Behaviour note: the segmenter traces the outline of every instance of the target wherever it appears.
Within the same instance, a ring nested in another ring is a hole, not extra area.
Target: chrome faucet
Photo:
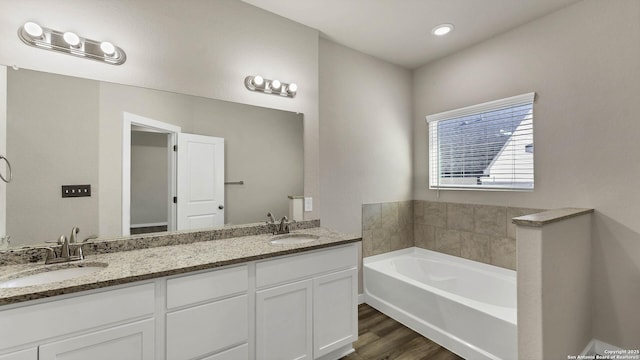
[[[266,223],[272,227],[272,231],[273,235],[286,234],[290,232],[290,224],[293,222],[289,222],[287,215],[280,219],[279,224],[276,221],[272,213],[270,211],[267,215],[268,219],[269,219]]]
[[[77,235],[80,230],[78,227],[73,227],[69,238],[63,235],[62,234],[56,242],[58,246],[54,247],[47,247],[48,252],[45,260],[45,264],[51,264],[82,260],[84,259],[82,247],[87,241],[96,237],[94,234],[81,242],[77,242]],[[58,247],[60,251],[56,251]]]
[[[268,222],[267,220],[267,224],[275,224],[275,219],[272,213],[270,211],[267,215],[267,216],[269,220]]]
[[[278,233],[281,234],[285,234],[290,232],[288,219],[287,216],[284,216],[280,221],[280,223],[278,229]]]

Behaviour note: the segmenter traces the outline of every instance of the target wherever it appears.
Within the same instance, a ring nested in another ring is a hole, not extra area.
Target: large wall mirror
[[[295,113],[187,95],[27,70],[7,70],[7,155],[13,167],[13,181],[7,185],[6,234],[10,236],[12,246],[34,245],[53,240],[68,233],[73,226],[80,226],[80,239],[93,235],[107,237],[125,234],[178,229],[172,214],[176,175],[171,155],[174,132],[144,125],[148,122],[163,124],[182,133],[224,140],[224,203],[223,224],[240,224],[264,221],[268,210],[280,217],[288,213],[288,195],[303,195],[303,115]],[[62,185],[91,185],[91,197],[63,197]],[[196,166],[191,171],[207,173]],[[197,193],[198,185],[190,193]]]

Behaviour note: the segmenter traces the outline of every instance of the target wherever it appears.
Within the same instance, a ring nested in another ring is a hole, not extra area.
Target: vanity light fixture
[[[245,85],[249,90],[254,91],[258,91],[271,94],[294,98],[298,88],[295,83],[284,83],[278,80],[273,80],[265,79],[261,76],[258,75],[254,76],[247,76],[244,81]]]
[[[70,31],[62,32],[56,30],[45,28],[34,22],[27,22],[18,29],[18,37],[26,44],[38,48],[64,53],[75,56],[82,57],[114,65],[122,65],[126,60],[126,54],[122,49],[109,42],[102,42],[81,37],[75,33]]]
[[[454,28],[455,27],[451,24],[445,23],[446,24],[441,24],[435,27],[431,31],[433,35],[439,36],[443,36],[451,32]]]

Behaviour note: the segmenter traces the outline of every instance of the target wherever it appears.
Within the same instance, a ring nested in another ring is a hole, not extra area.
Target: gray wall
[[[534,118],[536,189],[532,192],[440,191],[440,201],[542,208],[552,208],[568,206],[596,208],[593,219],[593,255],[594,337],[624,348],[638,348],[640,344],[640,314],[637,310],[637,300],[640,296],[640,227],[637,216],[640,211],[640,193],[634,180],[640,175],[640,163],[634,159],[640,152],[638,115],[640,110],[640,3],[635,0],[600,1],[586,0],[450,56],[423,66],[414,72],[414,194],[418,200],[436,200],[436,192],[428,190],[428,148],[425,115],[532,91],[538,94],[534,109]]]
[[[69,236],[72,226],[80,226],[82,237],[98,233],[98,200],[96,196],[77,198],[61,198],[61,185],[91,184],[93,194],[98,192],[98,169],[96,165],[98,158],[98,83],[94,81],[44,74],[35,77],[33,72],[15,71],[9,70],[8,75],[7,120],[7,157],[11,160],[14,177],[12,182],[7,185],[7,231],[13,242],[34,243],[56,240],[62,234]]]
[[[266,220],[266,215],[270,210],[277,218],[288,214],[288,195],[303,195],[303,115],[294,113],[248,106],[226,102],[212,101],[208,99],[194,98],[193,133],[225,138],[225,181],[244,181],[244,185],[225,185],[225,223],[240,224]]]
[[[168,185],[168,176],[169,172],[168,159],[167,134],[139,131],[132,131],[131,138],[131,194],[130,207],[131,225],[164,223],[168,223],[168,208],[170,195]]]
[[[411,130],[411,73],[407,70],[321,38],[320,43],[320,170],[322,175],[320,182],[323,204],[321,215],[322,224],[337,230],[358,234],[362,232],[361,204],[412,200],[411,179],[412,165]]]
[[[314,197],[314,211],[304,215],[309,219],[317,218],[321,202],[319,195],[318,83],[318,31],[236,0],[190,0],[187,7],[183,2],[171,0],[140,1],[116,0],[106,2],[101,0],[61,0],[53,2],[46,0],[3,0],[0,15],[0,64],[69,75],[99,80],[171,91],[303,113],[304,117],[304,187],[305,195]],[[75,30],[82,36],[112,41],[127,52],[128,60],[123,66],[110,66],[96,62],[27,47],[16,38],[16,30],[27,20],[38,21],[44,26],[62,30]],[[297,83],[300,89],[294,99],[247,91],[242,80],[252,74],[260,74],[266,78]],[[101,188],[101,199],[118,196],[109,188]],[[112,156],[121,157],[119,148]]]
[[[185,132],[225,138],[225,180],[230,181],[244,180],[245,186],[231,185],[225,186],[225,223],[237,224],[261,221],[269,210],[279,217],[288,213],[287,195],[301,195],[303,191],[303,115],[284,111],[160,91],[101,82],[100,91],[100,183],[108,189],[109,196],[101,196],[100,207],[100,234],[118,234],[121,228],[121,158],[111,155],[121,152],[122,112],[127,112],[178,126]]]

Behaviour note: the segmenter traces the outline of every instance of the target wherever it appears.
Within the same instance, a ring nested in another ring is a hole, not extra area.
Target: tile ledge
[[[537,227],[541,227],[556,222],[579,216],[593,213],[595,209],[585,208],[562,208],[560,209],[555,209],[533,214],[513,218],[512,222],[518,226]]]

